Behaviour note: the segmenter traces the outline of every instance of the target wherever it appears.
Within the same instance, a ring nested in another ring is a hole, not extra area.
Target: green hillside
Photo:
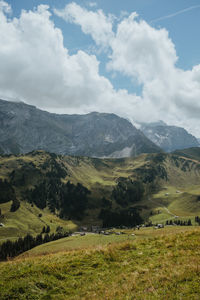
[[[94,247],[92,244],[85,249],[80,249],[61,252],[54,254],[16,258],[14,261],[0,263],[0,299],[18,299],[22,300],[53,299],[57,300],[72,299],[117,299],[136,299],[141,300],[156,299],[199,299],[200,289],[200,279],[199,260],[200,250],[199,246],[200,232],[199,228],[190,227],[188,228],[173,228],[172,231],[170,227],[167,229],[155,230],[153,235],[152,229],[141,229],[141,238],[138,238],[108,245],[103,245]]]
[[[179,150],[174,151],[173,153],[177,155],[193,159],[200,161],[200,147],[193,147],[191,148],[190,148]]]
[[[42,151],[35,151],[25,155],[0,156],[0,205],[1,213],[0,220],[5,226],[0,228],[0,242],[7,238],[14,239],[27,233],[34,235],[40,233],[43,227],[49,225],[53,233],[59,225],[66,231],[74,230],[81,225],[99,225],[109,226],[126,225],[134,226],[139,223],[144,223],[150,220],[154,223],[164,223],[168,220],[177,218],[183,220],[191,218],[194,225],[194,217],[200,214],[200,162],[194,159],[173,154],[144,154],[135,158],[113,159],[104,159],[81,157],[60,156]]]

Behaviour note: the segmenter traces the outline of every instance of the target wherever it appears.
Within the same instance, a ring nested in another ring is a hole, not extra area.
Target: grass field
[[[64,251],[68,251],[80,249],[87,249],[107,245],[114,243],[118,243],[126,241],[134,241],[139,239],[148,238],[150,239],[158,236],[179,233],[184,233],[191,230],[191,226],[167,226],[162,229],[156,229],[152,227],[148,227],[140,228],[140,230],[136,229],[129,229],[123,230],[115,229],[114,232],[123,232],[124,234],[119,235],[113,234],[109,235],[97,234],[89,233],[84,236],[77,235],[64,238],[44,244],[36,247],[20,255],[20,257],[27,257],[50,254]]]
[[[128,240],[119,242],[111,241],[111,244],[93,246],[88,240],[88,246],[81,249],[64,251],[53,254],[38,256],[21,257],[9,262],[0,263],[0,299],[4,300],[17,299],[24,300],[53,299],[57,300],[72,299],[136,299],[140,300],[159,299],[181,299],[185,300],[192,299],[198,300],[200,292],[200,247],[199,243],[200,237],[200,227],[169,227],[163,229],[157,230],[146,228],[138,231],[138,236],[132,240]],[[74,238],[74,249],[77,242]],[[80,240],[85,237],[79,237]]]
[[[43,210],[40,209],[35,206],[32,207],[28,202],[22,201],[19,209],[15,212],[10,212],[10,208],[11,202],[5,203],[0,205],[1,210],[4,217],[1,221],[6,227],[0,227],[0,243],[4,241],[9,238],[10,239],[15,239],[24,236],[28,233],[34,235],[39,234],[44,226],[50,226],[52,232],[55,232],[57,226],[61,226],[67,231],[71,230],[75,230],[77,226],[73,222],[69,221],[65,221],[61,219],[50,213],[47,209]],[[43,216],[39,217],[39,215],[40,214]]]
[[[115,243],[122,242],[127,240],[133,240],[136,238],[133,236],[127,236],[127,234],[117,235],[108,235],[108,236],[100,234],[94,234],[90,233],[84,236],[76,235],[78,236],[73,236],[61,239],[41,245],[30,250],[21,255],[21,256],[25,257],[35,255],[41,255],[63,251],[81,249],[96,247],[106,245],[111,243]]]
[[[174,219],[186,221],[186,220],[190,219],[195,226],[195,216],[200,216],[200,201],[199,197],[200,193],[200,188],[198,185],[184,186],[176,186],[168,185],[163,186],[161,190],[144,200],[140,204],[148,207],[142,211],[144,217],[146,212],[147,216],[150,210],[152,213],[149,218],[153,223],[161,223],[165,224],[167,220],[174,220]]]

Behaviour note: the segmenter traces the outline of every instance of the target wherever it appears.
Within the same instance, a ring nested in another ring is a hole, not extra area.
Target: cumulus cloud
[[[33,11],[22,11],[20,17],[11,19],[6,14],[10,12],[10,8],[5,2],[1,2],[0,19],[0,81],[0,94],[2,98],[16,98],[42,108],[46,108],[51,111],[68,112],[87,112],[93,110],[110,110],[113,103],[120,102],[121,96],[127,97],[127,105],[131,106],[137,97],[122,91],[116,92],[108,79],[99,75],[99,63],[95,55],[89,55],[83,51],[79,51],[75,54],[70,56],[67,49],[63,46],[63,36],[61,30],[56,28],[51,18],[49,7],[45,5],[41,5]]]
[[[90,11],[84,8],[73,2],[69,4],[64,7],[66,8],[60,10],[54,9],[54,13],[58,16],[61,17],[68,22],[76,24],[81,26],[82,31],[86,34],[90,34],[98,46],[107,46],[109,42],[109,40],[113,38],[113,34],[112,25],[113,18],[111,15],[107,16],[104,14],[102,10],[97,10],[96,12]]]
[[[183,118],[196,118],[200,111],[200,105],[199,101],[200,95],[200,83],[199,72],[200,66],[195,66],[192,70],[186,71],[180,69],[176,67],[177,57],[175,47],[168,34],[167,29],[156,29],[152,27],[144,21],[136,19],[137,15],[135,13],[124,19],[118,26],[115,37],[111,42],[112,53],[108,67],[111,70],[118,71],[132,78],[133,81],[137,80],[143,87],[142,95],[144,100],[149,103],[149,107],[157,113],[159,119],[161,113],[162,118],[167,118],[164,116],[172,115],[177,120]]]
[[[133,12],[128,17],[124,17],[116,26],[116,32],[109,33],[110,38],[104,40],[104,44],[107,40],[107,47],[110,47],[111,53],[107,67],[108,71],[119,72],[119,74],[129,77],[133,82],[142,86],[142,97],[135,107],[137,114],[133,113],[134,108],[129,115],[140,121],[149,121],[162,119],[168,122],[180,125],[185,125],[189,128],[190,123],[193,132],[196,132],[194,128],[199,123],[198,118],[200,111],[200,65],[195,66],[192,70],[185,71],[177,68],[176,64],[178,59],[176,52],[175,46],[170,38],[167,30],[163,28],[159,29],[153,27],[143,20],[139,19],[137,13]],[[68,15],[65,19],[77,24],[81,25],[83,32],[90,33],[96,43],[99,33],[95,29],[91,32],[83,30],[83,23],[77,14],[74,21],[74,13],[67,7]],[[92,11],[93,19],[95,24],[98,19],[98,12]],[[84,13],[86,17],[90,12],[84,9],[81,12],[83,18]],[[87,25],[90,26],[90,21],[85,17]],[[103,19],[106,20],[105,14]]]
[[[11,6],[6,2],[2,0],[0,2],[0,11],[3,12],[8,13],[8,14],[12,12]]]
[[[0,94],[2,98],[17,98],[53,112],[78,113],[86,113],[90,111],[111,112],[126,117],[132,121],[153,121],[162,119],[169,123],[184,126],[194,133],[198,133],[200,106],[200,65],[195,66],[190,70],[185,71],[177,68],[176,64],[178,59],[175,47],[166,29],[156,29],[143,20],[139,19],[135,12],[128,16],[124,15],[121,20],[105,15],[102,10],[90,11],[74,3],[70,3],[62,10],[53,10],[57,15],[72,23],[80,25],[83,32],[91,35],[97,46],[109,51],[107,68],[109,72],[118,73],[131,79],[134,83],[142,86],[142,92],[140,97],[129,93],[126,89],[115,90],[108,78],[99,74],[99,61],[95,55],[90,55],[82,50],[71,56],[63,43],[64,38],[61,30],[55,26],[48,5],[41,5],[33,11],[22,11],[18,18],[12,18],[10,6],[4,1],[0,1]]]

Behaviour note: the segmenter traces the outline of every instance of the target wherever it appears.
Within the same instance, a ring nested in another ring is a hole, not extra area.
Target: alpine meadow
[[[94,300],[164,300],[199,300],[200,292],[200,116],[200,42],[198,38],[200,25],[200,6],[198,0],[148,0],[100,0],[93,1],[47,0],[0,0],[0,226],[0,300]]]

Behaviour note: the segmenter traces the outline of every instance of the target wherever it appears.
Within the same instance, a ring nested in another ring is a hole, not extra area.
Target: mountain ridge
[[[134,156],[143,153],[161,152],[162,150],[147,138],[144,134],[131,124],[128,120],[121,118],[114,114],[100,113],[94,112],[84,115],[72,115],[62,114],[60,115],[40,110],[34,106],[19,102],[9,102],[4,100],[0,100],[0,147],[1,153],[27,153],[31,151],[39,149],[59,154],[70,155],[78,155],[96,157],[111,157]]]
[[[142,123],[140,128],[143,133],[153,142],[162,149],[167,152],[171,152],[179,149],[183,149],[193,147],[197,147],[200,145],[198,139],[191,134],[187,132],[184,128],[176,126],[168,125],[162,121],[158,121],[160,122],[148,123]]]

